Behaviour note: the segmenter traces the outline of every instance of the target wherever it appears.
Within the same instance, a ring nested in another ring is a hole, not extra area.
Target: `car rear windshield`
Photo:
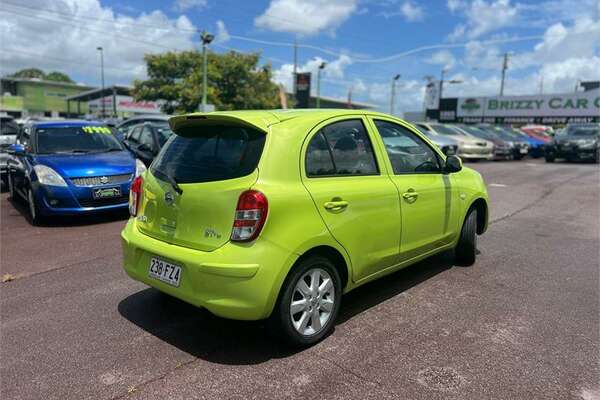
[[[265,134],[251,128],[235,126],[182,127],[167,143],[151,167],[151,172],[166,175],[181,184],[217,181],[236,178],[248,175],[256,169],[264,146]]]
[[[111,130],[105,126],[97,126],[91,125],[88,126],[48,127],[36,129],[36,152],[42,154],[65,153],[92,153],[114,151],[122,151],[123,149],[120,143],[113,135]]]

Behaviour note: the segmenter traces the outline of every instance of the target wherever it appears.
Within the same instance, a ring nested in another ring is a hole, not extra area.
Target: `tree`
[[[32,78],[43,79],[45,78],[45,74],[42,70],[35,68],[26,68],[28,69],[23,69],[16,72],[8,76],[11,76],[9,77],[22,78]]]
[[[68,75],[61,72],[56,71],[52,71],[45,76],[45,79],[51,81],[63,82],[70,83],[74,83],[74,82]]]
[[[10,75],[10,77],[21,78],[35,78],[45,80],[61,82],[74,83],[69,76],[61,72],[54,71],[46,74],[41,70],[37,68],[26,68],[18,71]]]
[[[259,54],[254,53],[246,54],[231,52],[220,54],[208,52],[207,77],[208,81],[207,94],[208,102],[215,105],[216,109],[222,110],[279,108],[278,86],[271,81],[272,73],[270,65],[258,66]],[[161,54],[150,54],[145,56],[149,78],[143,81],[139,80],[134,82],[133,94],[136,100],[164,100],[163,109],[164,113],[192,112],[198,110],[202,96],[202,54],[197,51],[186,51],[184,52],[169,52]]]

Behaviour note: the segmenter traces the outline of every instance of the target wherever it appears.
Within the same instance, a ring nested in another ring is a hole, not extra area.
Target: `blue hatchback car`
[[[8,183],[11,198],[22,197],[28,204],[31,218],[34,223],[47,216],[73,215],[107,210],[128,209],[129,190],[132,180],[145,169],[144,164],[132,156],[114,136],[108,127],[99,122],[81,121],[53,121],[51,122],[37,122],[23,127],[17,139],[17,144],[11,146],[8,170]]]

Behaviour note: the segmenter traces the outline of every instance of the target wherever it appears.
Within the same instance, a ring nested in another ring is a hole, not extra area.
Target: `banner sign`
[[[156,114],[161,113],[160,102],[154,101],[135,101],[133,97],[122,95],[116,95],[116,111],[119,112],[146,114]],[[101,111],[103,103],[107,114],[112,113],[113,109],[113,96],[107,96],[103,98],[92,100],[88,102],[90,113],[96,113]]]
[[[295,78],[296,80],[296,102],[297,100],[296,108],[309,108],[310,93],[311,79],[311,73],[297,73]]]
[[[459,98],[456,113],[457,117],[573,117],[600,117],[600,90],[586,92],[532,96],[476,97]]]

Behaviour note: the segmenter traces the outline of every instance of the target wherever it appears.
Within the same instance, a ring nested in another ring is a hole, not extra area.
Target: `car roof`
[[[104,126],[105,124],[99,121],[75,120],[58,120],[54,121],[35,121],[30,124],[37,128],[65,127],[77,127],[94,125],[95,126]]]
[[[290,109],[286,110],[252,110],[230,111],[222,111],[206,113],[201,113],[183,114],[169,118],[170,127],[175,130],[187,124],[188,120],[211,120],[230,121],[253,126],[266,132],[270,126],[292,120],[308,119],[313,119],[324,120],[330,118],[348,115],[364,115],[384,117],[390,117],[390,115],[383,113],[374,111],[359,109]]]

